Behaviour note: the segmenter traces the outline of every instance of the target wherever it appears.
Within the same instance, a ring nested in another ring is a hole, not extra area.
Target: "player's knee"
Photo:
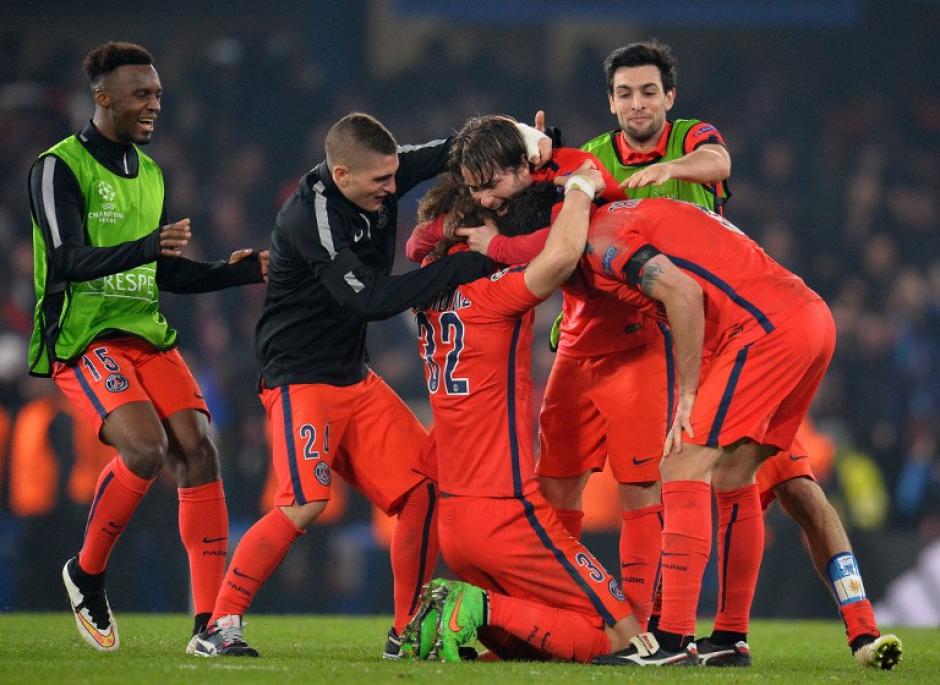
[[[562,510],[577,510],[581,508],[581,496],[587,476],[582,476],[571,478],[556,478],[540,476],[539,480],[541,493],[554,508]]]
[[[732,460],[726,459],[717,466],[712,475],[712,485],[716,491],[726,491],[735,490],[746,486],[753,482],[753,478],[752,469],[743,464],[736,463]]]
[[[621,507],[623,511],[631,511],[657,505],[661,503],[661,487],[658,481],[653,482],[631,483],[619,483],[619,492],[621,503]]]
[[[132,473],[140,477],[148,479],[155,477],[166,461],[168,452],[168,444],[166,434],[152,432],[132,436],[119,447],[122,458]]]
[[[207,483],[219,479],[220,475],[220,469],[218,451],[208,434],[201,434],[188,444],[182,447],[181,454],[177,455],[168,455],[168,459],[173,463],[169,465],[175,473],[181,486],[190,487]]]
[[[318,500],[301,505],[296,504],[292,505],[279,507],[286,517],[299,528],[306,530],[322,513],[328,504],[329,500]]]
[[[714,465],[698,459],[693,454],[692,445],[685,444],[681,453],[671,455],[660,462],[660,472],[663,482],[686,480],[709,480]]]

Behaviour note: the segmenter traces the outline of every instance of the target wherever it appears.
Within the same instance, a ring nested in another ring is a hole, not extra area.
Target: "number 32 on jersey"
[[[441,386],[441,364],[434,358],[440,344],[441,355],[445,349],[449,348],[444,359],[443,380],[444,392],[448,395],[468,395],[470,391],[468,379],[456,376],[464,343],[464,325],[457,313],[453,311],[445,311],[437,318],[438,330],[426,314],[422,311],[416,314],[419,340],[423,345],[423,357],[427,371],[427,386],[430,394],[436,394]]]

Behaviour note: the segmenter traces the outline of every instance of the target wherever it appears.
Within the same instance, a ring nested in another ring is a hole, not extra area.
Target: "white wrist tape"
[[[540,153],[538,147],[540,141],[549,139],[549,137],[536,128],[516,121],[516,125],[521,134],[525,144],[527,159],[531,162],[539,161]]]
[[[586,177],[582,175],[574,174],[566,181],[564,187],[566,196],[572,189],[579,190],[587,194],[589,198],[594,198],[596,194],[594,184]]]

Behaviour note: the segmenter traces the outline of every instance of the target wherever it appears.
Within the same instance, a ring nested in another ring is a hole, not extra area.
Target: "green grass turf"
[[[122,648],[115,654],[100,654],[87,647],[79,638],[72,617],[64,611],[58,614],[0,614],[0,683],[160,683],[226,683],[366,683],[373,685],[384,683],[523,683],[686,682],[839,683],[889,682],[924,683],[940,681],[940,630],[906,629],[897,631],[904,642],[904,661],[893,673],[859,668],[851,658],[838,622],[755,621],[750,636],[754,665],[749,669],[641,669],[585,666],[576,664],[392,662],[379,659],[390,618],[386,617],[286,616],[249,616],[246,637],[262,654],[262,659],[200,659],[184,654],[192,619],[181,615],[118,615]]]

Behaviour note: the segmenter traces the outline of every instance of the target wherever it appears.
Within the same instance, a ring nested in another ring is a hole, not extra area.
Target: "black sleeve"
[[[217,262],[198,262],[180,257],[160,257],[157,261],[156,281],[159,290],[180,294],[190,294],[214,291],[231,287],[263,282],[257,253],[254,252],[246,258],[234,264],[228,264],[225,260]]]
[[[624,269],[628,285],[639,287],[642,276],[641,272],[646,263],[651,259],[661,253],[657,248],[650,244],[645,244],[635,251],[628,261]]]
[[[337,254],[335,258],[320,274],[323,284],[340,305],[348,308],[363,320],[375,320],[384,319],[430,300],[444,290],[492,274],[492,261],[482,255],[470,252],[448,256],[427,266],[401,275],[391,276],[378,276],[363,265],[350,249]]]
[[[452,136],[445,139],[436,139],[422,145],[404,145],[398,147],[399,168],[396,174],[396,197],[401,197],[415,186],[424,181],[436,176],[445,170],[453,139]]]
[[[43,231],[53,267],[58,278],[73,281],[85,281],[125,271],[154,260],[160,255],[159,227],[143,238],[108,247],[95,247],[88,245],[84,224],[84,201],[77,179],[65,163],[52,154],[38,159],[30,171],[29,180],[30,207],[34,219]]]

